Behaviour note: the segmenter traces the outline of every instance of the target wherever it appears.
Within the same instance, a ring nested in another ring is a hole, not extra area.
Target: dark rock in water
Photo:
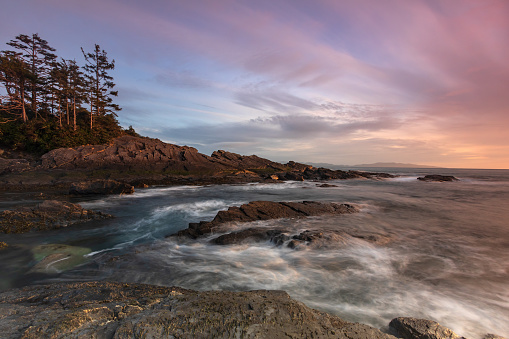
[[[288,231],[284,230],[275,230],[263,228],[248,228],[240,231],[228,233],[220,236],[212,240],[212,243],[220,245],[240,244],[247,240],[254,242],[270,241],[278,245],[282,245],[285,241],[289,239],[289,236],[285,235]]]
[[[437,182],[456,181],[460,180],[458,179],[453,176],[437,175],[427,175],[423,177],[418,177],[417,179],[421,181],[425,181],[432,182],[430,181]]]
[[[507,338],[494,334],[489,333],[485,335],[484,335],[482,339],[505,339]]]
[[[327,188],[338,187],[337,185],[329,184],[317,184],[317,187],[323,188]]]
[[[279,176],[280,181],[281,180],[300,181],[304,181],[304,177],[302,173],[303,172],[298,172],[293,171],[289,172],[285,172],[283,175]]]
[[[321,167],[317,168],[312,167],[304,170],[303,175],[304,179],[311,180],[328,180],[339,179],[343,180],[348,179],[356,179],[363,178],[372,179],[389,178],[393,178],[396,176],[386,173],[363,172],[361,171],[351,171],[333,170]]]
[[[69,193],[76,195],[93,195],[122,194],[130,194],[134,193],[134,187],[128,184],[119,182],[114,180],[104,180],[99,179],[95,180],[73,183],[70,188]]]
[[[3,338],[222,338],[348,338],[352,339],[383,338],[395,338],[367,325],[347,322],[337,317],[310,308],[292,299],[283,291],[266,291],[234,292],[220,291],[200,292],[174,287],[164,287],[151,285],[104,282],[54,284],[15,289],[0,293],[0,332]]]
[[[110,215],[83,209],[80,205],[53,200],[46,200],[35,207],[21,207],[14,210],[7,210],[0,212],[0,232],[7,233],[25,233],[33,230],[37,231],[55,229],[65,227],[74,224],[86,222],[92,220],[103,219],[113,217]]]
[[[412,317],[401,317],[393,319],[388,326],[394,332],[392,333],[406,339],[457,339],[462,338],[451,330],[443,326],[436,322],[431,320],[411,318]]]
[[[357,208],[348,204],[343,204],[320,202],[307,201],[301,202],[282,202],[260,201],[254,201],[239,207],[230,207],[225,211],[219,211],[215,217],[211,222],[190,223],[188,229],[182,230],[173,235],[178,236],[184,236],[194,238],[211,233],[214,227],[227,222],[248,222],[260,220],[266,220],[282,218],[291,218],[311,216],[331,214],[341,214],[358,212]]]

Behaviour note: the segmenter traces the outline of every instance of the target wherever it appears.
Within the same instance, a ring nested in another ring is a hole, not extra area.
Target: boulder
[[[390,322],[389,327],[392,332],[400,337],[407,339],[458,339],[462,338],[451,330],[441,325],[435,321],[423,319],[418,319],[410,317],[399,317],[394,319]]]
[[[69,193],[75,195],[96,195],[119,194],[130,194],[134,193],[134,187],[128,184],[119,182],[114,180],[109,180],[95,179],[97,180],[85,181],[71,184],[70,188]]]
[[[62,283],[13,289],[0,293],[0,332],[3,338],[222,338],[341,338],[360,339],[372,338],[396,339],[370,326],[345,321],[338,317],[312,309],[294,300],[285,291],[268,291],[264,290],[243,292],[213,291],[203,292],[188,290],[177,287],[166,287],[149,285],[107,282],[83,282],[79,283]]]
[[[172,236],[182,236],[194,238],[211,233],[213,228],[221,224],[229,222],[248,222],[260,220],[266,220],[282,218],[295,218],[320,215],[326,215],[352,213],[358,212],[357,208],[348,204],[342,204],[323,202],[306,201],[302,202],[282,202],[260,201],[254,201],[239,207],[230,207],[225,211],[219,211],[213,220],[209,222],[203,221],[196,223],[190,223],[189,228],[180,231]]]
[[[423,177],[418,177],[417,180],[431,182],[442,182],[452,181],[456,181],[460,180],[453,176],[439,175],[427,175]]]
[[[79,205],[70,203],[53,200],[46,200],[34,207],[20,207],[14,210],[7,210],[0,212],[0,232],[7,233],[25,233],[33,230],[37,231],[55,229],[89,221],[103,219],[112,217],[111,215],[84,209]]]

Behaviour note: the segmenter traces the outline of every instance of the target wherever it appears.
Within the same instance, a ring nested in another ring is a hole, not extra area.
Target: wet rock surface
[[[431,320],[411,318],[412,317],[400,317],[394,319],[390,322],[389,327],[394,333],[403,338],[408,339],[457,339],[466,339],[458,335],[451,330],[441,325],[437,322]]]
[[[80,205],[54,200],[46,200],[41,203],[33,207],[20,207],[14,210],[7,210],[0,212],[0,232],[7,233],[24,233],[32,231],[37,231],[54,229],[66,227],[71,225],[99,219],[111,218],[112,216],[104,213],[83,209]]]
[[[74,183],[70,186],[69,194],[76,195],[97,195],[120,194],[130,194],[134,193],[134,187],[128,184],[119,182],[114,180],[104,180],[98,179],[96,180],[86,181]]]
[[[300,202],[283,202],[261,201],[254,201],[239,207],[230,207],[225,211],[219,211],[213,220],[209,222],[203,221],[196,223],[190,223],[188,228],[180,231],[172,236],[182,236],[195,239],[206,234],[210,234],[214,228],[222,224],[230,222],[250,222],[260,220],[267,220],[283,218],[295,218],[311,216],[341,214],[355,213],[359,210],[354,206],[347,204],[308,201]]]
[[[443,182],[452,181],[456,181],[460,180],[453,176],[439,175],[427,175],[423,177],[418,177],[417,179],[421,181],[434,182]]]
[[[337,317],[310,308],[292,299],[284,291],[266,291],[234,292],[220,291],[200,292],[173,287],[105,282],[86,282],[82,283],[67,283],[28,287],[0,293],[0,330],[3,338],[186,338],[346,338],[354,339],[367,338],[395,338],[369,326],[347,322]]]
[[[218,245],[236,245],[245,243],[270,242],[277,246],[285,246],[292,249],[302,249],[307,248],[316,249],[342,246],[347,244],[354,238],[360,239],[378,245],[384,245],[388,243],[392,240],[389,236],[380,234],[355,232],[339,230],[307,230],[295,233],[286,229],[278,229],[263,227],[254,227],[236,231],[229,232],[212,239],[211,243]]]

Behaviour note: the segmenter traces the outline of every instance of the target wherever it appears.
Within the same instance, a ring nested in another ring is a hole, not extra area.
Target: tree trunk
[[[90,102],[90,130],[94,129],[93,128],[93,102],[92,97],[91,95]]]
[[[27,118],[25,106],[25,94],[24,87],[21,87],[21,98],[22,114],[22,118],[24,123],[26,123],[28,119]]]
[[[69,109],[69,101],[66,97],[66,110],[67,124],[69,127],[70,122]]]
[[[74,94],[73,101],[73,130],[76,131],[76,98]]]

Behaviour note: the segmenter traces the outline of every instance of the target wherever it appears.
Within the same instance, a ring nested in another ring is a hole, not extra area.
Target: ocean
[[[62,230],[21,235],[0,235],[0,240],[13,245],[10,250],[0,252],[0,289],[50,282],[99,279],[156,284],[202,290],[237,290],[276,289],[285,290],[294,298],[311,307],[337,315],[346,320],[364,323],[379,328],[385,327],[393,317],[406,316],[435,320],[459,334],[471,338],[480,338],[487,332],[509,337],[509,170],[370,168],[366,170],[399,174],[398,178],[379,180],[337,180],[327,182],[338,187],[318,187],[316,182],[289,182],[273,184],[155,187],[137,190],[131,195],[74,199],[84,207],[114,214],[116,218],[75,226]],[[187,227],[189,223],[212,219],[218,211],[255,200],[286,201],[314,200],[354,204],[360,208],[360,213],[346,215],[260,221],[249,224],[230,226],[236,229],[251,227],[281,227],[295,231],[327,229],[370,232],[386,236],[391,242],[377,245],[354,237],[343,239],[336,244],[293,249],[268,242],[221,246],[208,243],[216,234],[195,241],[180,241],[166,236]],[[69,259],[42,265],[37,261],[58,247],[70,253]],[[435,173],[456,176],[460,182],[418,182],[417,176]],[[31,202],[16,194],[16,200],[0,199],[0,210]]]

